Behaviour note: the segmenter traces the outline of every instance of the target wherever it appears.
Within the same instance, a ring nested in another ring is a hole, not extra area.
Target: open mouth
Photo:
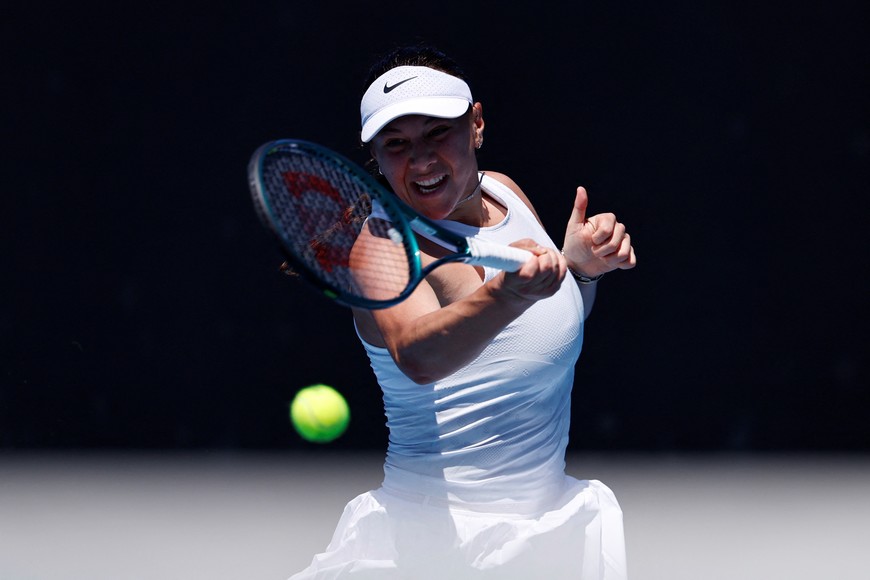
[[[427,179],[416,181],[414,183],[422,194],[426,194],[431,193],[438,189],[447,178],[448,177],[444,174]]]

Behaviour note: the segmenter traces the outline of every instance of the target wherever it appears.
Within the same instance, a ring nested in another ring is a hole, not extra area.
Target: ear
[[[378,170],[379,175],[384,175],[380,167],[380,162],[377,157],[374,146],[370,142],[368,150],[371,158]]]
[[[482,106],[480,102],[476,102],[472,107],[472,120],[475,143],[475,147],[479,149],[481,147],[483,140],[483,133],[485,125],[482,112]]]

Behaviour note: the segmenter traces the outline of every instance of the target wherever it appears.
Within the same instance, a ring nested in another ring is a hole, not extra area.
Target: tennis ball
[[[303,388],[296,394],[290,406],[290,417],[296,431],[306,440],[318,443],[326,443],[334,440],[343,434],[349,424],[350,412],[346,401],[342,395],[332,387],[322,384],[318,384]]]

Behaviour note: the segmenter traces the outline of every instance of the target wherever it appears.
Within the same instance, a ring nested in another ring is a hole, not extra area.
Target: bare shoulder
[[[529,208],[535,216],[539,223],[542,222],[529,198],[516,182],[506,175],[502,173],[493,171],[483,171],[487,176],[492,178],[506,186],[512,190]]]
[[[519,195],[523,195],[525,197],[521,189],[517,183],[508,176],[504,174],[499,172],[486,170],[482,172],[488,177],[490,177],[503,184]]]

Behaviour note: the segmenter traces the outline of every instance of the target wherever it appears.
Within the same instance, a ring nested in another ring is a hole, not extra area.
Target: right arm
[[[538,300],[552,295],[557,291],[566,272],[566,262],[559,252],[541,247],[529,239],[511,245],[529,250],[535,255],[515,273],[502,272],[487,283],[481,284],[476,271],[470,266],[455,263],[442,266],[438,270],[451,269],[450,275],[462,284],[464,277],[475,276],[476,288],[466,296],[443,306],[432,286],[425,279],[406,300],[392,307],[368,312],[356,311],[357,324],[386,347],[399,368],[413,381],[420,384],[429,383],[448,376],[476,358],[501,330]]]

